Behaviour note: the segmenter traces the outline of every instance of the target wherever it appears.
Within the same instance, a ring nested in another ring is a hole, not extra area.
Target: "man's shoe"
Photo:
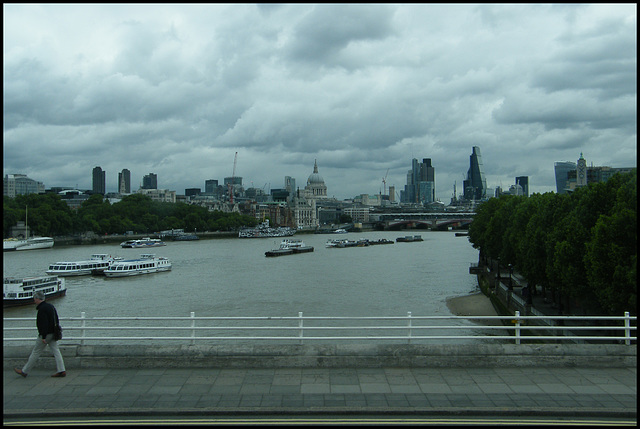
[[[21,369],[15,368],[14,367],[14,371],[18,374],[21,375],[21,376],[26,378],[27,377],[27,373],[24,373]]]
[[[66,371],[61,371],[63,372],[59,372],[52,375],[51,377],[65,377],[66,375]]]

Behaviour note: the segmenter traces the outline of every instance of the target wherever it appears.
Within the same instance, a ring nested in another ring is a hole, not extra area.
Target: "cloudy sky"
[[[529,176],[531,192],[555,191],[554,161],[576,161],[582,152],[588,164],[631,168],[637,163],[637,38],[636,5],[448,5],[322,4],[252,5],[4,5],[3,172],[24,174],[46,185],[91,188],[91,170],[97,165],[106,171],[107,191],[115,191],[118,171],[130,169],[133,189],[138,187],[144,174],[157,173],[159,187],[183,193],[185,188],[204,188],[204,180],[231,176],[237,151],[236,176],[242,176],[245,187],[282,188],[285,176],[293,176],[303,188],[316,160],[330,196],[342,199],[361,194],[379,194],[385,182],[403,190],[412,159],[431,158],[436,174],[436,197],[447,204],[466,175],[473,146],[480,146],[488,186],[508,188],[518,176]]]

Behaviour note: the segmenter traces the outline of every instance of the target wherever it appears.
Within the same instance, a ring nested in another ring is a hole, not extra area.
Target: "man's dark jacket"
[[[46,335],[51,333],[55,333],[55,327],[59,322],[56,311],[53,305],[50,304],[43,300],[36,308],[38,310],[37,317],[37,327],[39,335],[44,339]]]

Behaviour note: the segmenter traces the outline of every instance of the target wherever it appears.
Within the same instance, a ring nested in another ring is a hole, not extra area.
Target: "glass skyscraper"
[[[554,165],[556,184],[556,193],[561,194],[566,193],[568,188],[568,173],[571,171],[576,171],[577,165],[575,162],[565,161],[561,161],[559,162],[555,162]]]
[[[467,179],[463,181],[463,186],[464,198],[467,200],[483,200],[487,198],[487,188],[486,179],[484,174],[483,163],[479,147],[473,147],[472,153],[470,156],[470,166],[467,175]]]

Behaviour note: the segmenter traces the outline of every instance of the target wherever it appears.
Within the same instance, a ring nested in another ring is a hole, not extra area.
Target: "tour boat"
[[[29,304],[33,304],[33,296],[35,292],[40,291],[45,292],[45,299],[51,299],[66,295],[66,287],[64,279],[57,276],[39,276],[41,277],[19,278],[8,277],[3,279],[3,307],[8,307]]]
[[[156,257],[155,254],[142,254],[139,259],[114,261],[110,266],[103,271],[104,275],[108,277],[122,277],[153,273],[171,270],[172,266],[170,260],[164,257]]]
[[[27,224],[28,216],[28,207],[25,208],[25,236],[28,238],[19,239],[13,238],[3,239],[3,251],[28,250],[50,248],[54,246],[54,239],[51,237],[28,237],[28,228]]]
[[[144,248],[164,246],[167,245],[162,240],[158,239],[152,239],[146,236],[146,238],[135,240],[129,240],[121,243],[121,248]]]
[[[265,256],[270,257],[280,256],[298,253],[314,252],[314,248],[311,246],[306,246],[302,240],[283,239],[278,249],[275,249],[265,252]]]
[[[51,237],[32,237],[27,239],[7,239],[3,240],[3,251],[19,251],[28,250],[49,248],[53,247],[54,243],[54,239]]]
[[[51,264],[46,272],[51,275],[66,276],[99,275],[114,262],[124,258],[114,257],[107,254],[93,254],[89,260],[76,261],[70,262],[58,262]]]

